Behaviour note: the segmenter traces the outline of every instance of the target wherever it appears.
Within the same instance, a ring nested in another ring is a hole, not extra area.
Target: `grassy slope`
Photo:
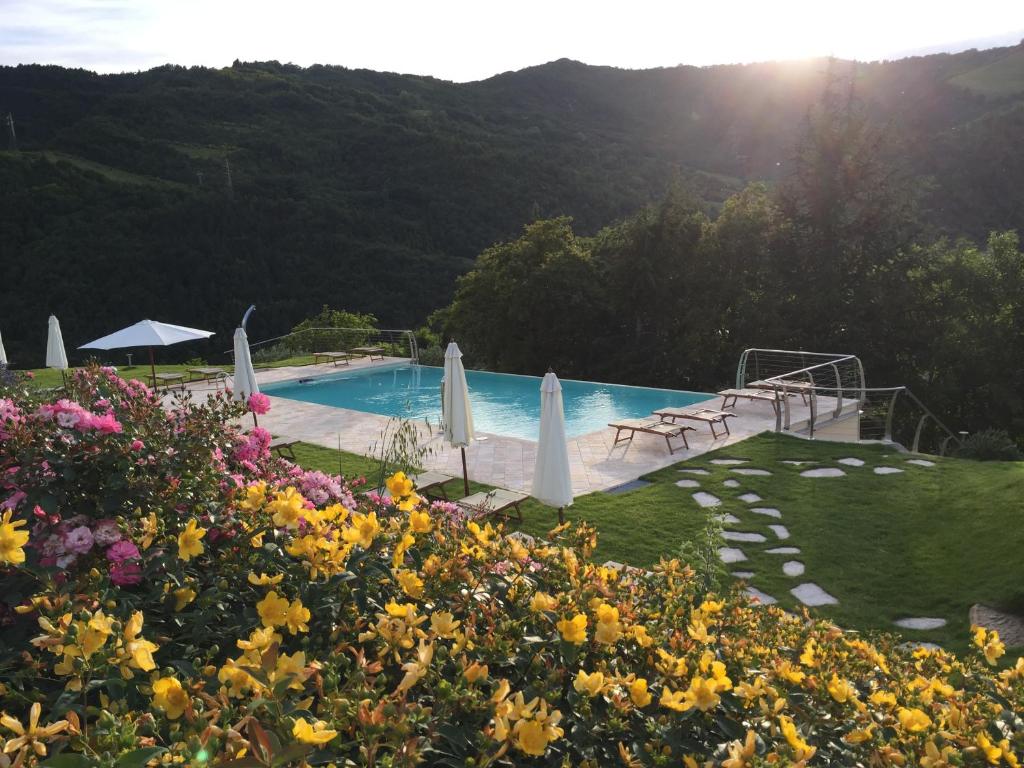
[[[966,72],[949,79],[951,83],[989,96],[1004,97],[1024,92],[1024,50],[1016,49],[992,63]]]
[[[1024,463],[982,463],[943,458],[932,469],[905,464],[907,457],[882,447],[813,442],[766,433],[729,448],[650,474],[652,485],[620,495],[597,493],[578,498],[568,514],[569,519],[584,519],[596,525],[600,535],[597,556],[643,566],[652,564],[663,554],[671,556],[702,527],[707,513],[692,500],[693,489],[680,489],[673,483],[680,478],[693,477],[724,502],[715,512],[729,512],[742,520],[731,529],[761,532],[769,538],[766,544],[739,544],[750,560],[733,568],[756,572],[751,584],[778,598],[785,608],[799,608],[788,590],[803,581],[814,581],[840,600],[839,605],[817,609],[842,625],[862,629],[893,629],[892,620],[907,616],[946,617],[949,626],[933,632],[904,632],[908,638],[938,642],[959,650],[967,645],[967,610],[973,602],[1017,608],[1024,597],[1024,531],[1019,524],[1021,492],[1024,488]],[[365,458],[326,449],[303,445],[297,453],[302,465],[354,475],[373,475],[377,464]],[[780,462],[789,459],[813,461],[827,467],[843,456],[864,459],[865,467],[845,467],[846,477],[813,479],[798,474],[811,465],[795,467]],[[781,522],[754,513],[737,496],[751,490],[764,498],[759,505],[780,508],[792,539],[777,543],[767,524]],[[555,512],[532,501],[524,505],[523,531],[543,535],[555,522]],[[807,573],[795,580],[782,574],[781,564],[791,556],[765,554],[764,549],[787,544],[800,547]],[[721,457],[750,459],[745,466],[769,469],[770,477],[743,477],[709,461]],[[899,466],[904,474],[875,476],[873,466]],[[681,467],[703,468],[711,472],[706,478],[679,473]],[[740,488],[726,488],[722,482],[731,477],[740,480]]]

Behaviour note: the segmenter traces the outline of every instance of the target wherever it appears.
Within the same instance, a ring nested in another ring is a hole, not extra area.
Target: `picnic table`
[[[364,346],[362,347],[357,347],[352,349],[351,352],[361,356],[366,356],[371,361],[376,358],[382,360],[384,359],[386,350],[382,347],[376,346]]]

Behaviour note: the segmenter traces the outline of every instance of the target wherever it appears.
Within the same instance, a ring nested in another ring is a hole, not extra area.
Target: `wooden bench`
[[[736,416],[736,413],[706,408],[689,409],[685,408],[667,408],[654,411],[654,415],[666,421],[675,423],[678,419],[699,421],[708,424],[714,439],[717,439],[720,435],[716,433],[715,424],[721,424],[724,428],[724,434],[728,436],[730,432],[727,418]]]
[[[336,367],[340,364],[348,365],[350,360],[357,356],[347,352],[314,352],[313,357],[314,365],[318,364],[321,358],[332,363]]]
[[[459,506],[477,516],[492,515],[503,515],[507,517],[507,511],[513,508],[519,521],[523,520],[519,504],[530,496],[525,493],[500,488],[489,491],[476,493],[456,501]]]
[[[284,437],[278,437],[272,439],[269,446],[269,450],[275,453],[282,458],[286,458],[294,462],[297,460],[293,451],[293,447],[301,441],[292,438]]]
[[[367,346],[363,347],[357,347],[352,349],[353,356],[367,356],[371,362],[376,358],[377,359],[384,360],[386,351],[383,347],[375,346]]]
[[[617,430],[613,446],[621,442],[631,442],[636,432],[664,437],[671,455],[675,453],[670,439],[674,437],[682,438],[685,449],[689,448],[686,436],[686,431],[695,431],[693,427],[660,420],[644,419],[630,419],[608,424]],[[629,437],[620,437],[624,431],[629,433]]]
[[[726,389],[717,393],[723,397],[722,409],[731,407],[735,407],[738,399],[745,399],[754,402],[769,402],[772,406],[774,411],[778,413],[778,400],[775,392],[769,392],[763,389],[747,388],[742,389]],[[796,393],[787,393],[786,397],[794,397]],[[730,398],[732,402],[730,406],[729,402]],[[783,393],[779,392],[780,398]]]
[[[153,386],[155,390],[161,385],[166,389],[170,389],[179,388],[184,391],[186,381],[183,373],[167,372],[156,373],[153,379]]]
[[[222,386],[226,386],[227,372],[221,368],[211,367],[197,367],[188,369],[189,376],[188,381],[190,383],[198,381],[214,381],[217,390]]]

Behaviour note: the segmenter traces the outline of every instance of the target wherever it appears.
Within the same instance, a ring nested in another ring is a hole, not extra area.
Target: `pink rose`
[[[112,582],[118,586],[133,586],[139,584],[142,580],[142,569],[138,562],[132,561],[121,561],[112,563],[110,570],[110,577]]]
[[[91,549],[94,543],[94,538],[90,529],[83,525],[72,529],[65,533],[63,539],[65,548],[69,553],[82,554],[88,553]]]
[[[266,414],[270,409],[270,401],[268,396],[262,393],[257,392],[250,395],[248,402],[249,410],[255,414],[260,415]]]
[[[130,448],[134,452],[139,452],[143,450],[145,446],[142,440],[136,439],[132,441]]]
[[[106,553],[107,559],[113,562],[121,562],[132,559],[139,559],[141,555],[136,545],[132,542],[128,540],[122,540],[115,543],[109,547]]]
[[[122,535],[120,530],[116,521],[107,517],[96,522],[93,527],[93,535],[96,544],[100,546],[107,546],[116,543],[122,539]]]

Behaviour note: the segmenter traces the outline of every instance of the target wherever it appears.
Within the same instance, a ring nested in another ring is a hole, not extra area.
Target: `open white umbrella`
[[[153,346],[166,346],[182,342],[209,338],[215,332],[148,320],[143,320],[135,324],[83,345],[78,349],[100,349],[105,350],[138,347],[148,347],[153,383],[156,384],[155,366]],[[51,327],[55,319],[51,317]]]
[[[563,523],[564,507],[573,504],[572,484],[565,431],[564,408],[560,382],[550,370],[544,377],[541,384],[541,404],[540,427],[532,489],[532,496],[546,505],[559,509],[559,521]]]
[[[46,360],[46,367],[58,369],[64,371],[69,367],[58,319],[54,315],[50,315],[48,323],[48,330]]]
[[[247,400],[253,394],[259,392],[254,370],[251,360],[251,355],[246,333],[244,328],[238,327],[235,331],[233,339],[234,355],[234,373],[233,400]]]
[[[8,366],[8,359],[2,341],[2,337],[0,337],[0,365]]]
[[[473,422],[464,367],[461,360],[462,354],[455,342],[451,341],[446,349],[444,364],[444,377],[442,383],[442,415],[444,438],[452,447],[459,447],[461,451],[465,494],[469,496],[469,486],[465,450],[472,440],[473,434]]]

